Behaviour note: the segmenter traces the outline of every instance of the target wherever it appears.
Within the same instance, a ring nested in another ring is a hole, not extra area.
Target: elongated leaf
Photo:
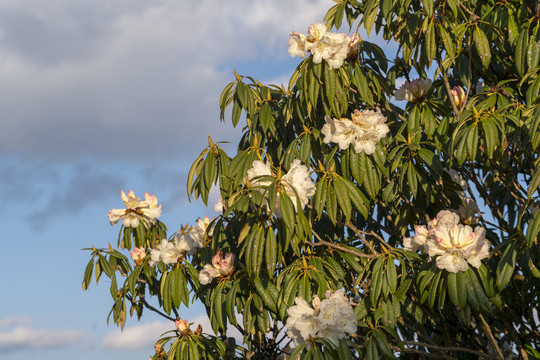
[[[529,37],[529,29],[527,25],[525,28],[523,28],[518,37],[516,42],[515,53],[515,63],[518,74],[521,78],[525,73],[527,61],[527,53]]]
[[[497,276],[496,283],[498,289],[501,290],[507,285],[510,280],[515,268],[515,262],[517,251],[515,248],[515,243],[511,243],[505,250],[497,266],[497,270],[496,272]]]
[[[487,68],[491,62],[491,52],[490,48],[489,41],[483,31],[480,27],[475,27],[473,34],[473,38],[476,50],[481,60],[481,62],[484,68]]]

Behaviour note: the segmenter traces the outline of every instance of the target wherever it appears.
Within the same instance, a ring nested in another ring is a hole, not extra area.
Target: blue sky
[[[221,90],[233,77],[233,69],[268,83],[286,82],[300,60],[289,58],[287,51],[288,34],[293,30],[305,33],[310,23],[320,21],[333,2],[329,0],[218,1],[138,0],[97,1],[93,0],[0,0],[0,209],[3,255],[0,268],[4,281],[0,311],[0,358],[9,360],[42,359],[147,359],[161,333],[173,327],[148,311],[140,323],[129,318],[123,333],[113,325],[107,327],[106,318],[111,304],[107,285],[104,281],[86,292],[81,289],[82,274],[89,257],[80,249],[88,246],[105,247],[116,240],[119,228],[109,225],[106,215],[108,209],[122,207],[119,191],[132,189],[140,196],[146,191],[156,194],[163,207],[162,219],[172,230],[205,214],[214,216],[213,208],[186,201],[186,171],[205,145],[209,134],[216,140],[236,141],[240,131],[219,122],[218,101]],[[188,320],[205,324],[201,306],[181,311]]]

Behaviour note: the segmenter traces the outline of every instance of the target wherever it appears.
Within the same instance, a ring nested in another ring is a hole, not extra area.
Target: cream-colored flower
[[[345,337],[346,333],[355,333],[357,329],[356,317],[349,300],[341,289],[335,292],[327,290],[325,299],[321,301],[317,295],[314,296],[312,303],[313,309],[304,299],[297,297],[295,300],[295,305],[289,308],[287,312],[289,316],[286,323],[288,329],[287,334],[297,345],[303,341],[313,338],[319,337],[327,339],[337,346],[341,338]]]
[[[426,244],[427,252],[430,257],[436,256],[436,263],[437,267],[455,273],[459,271],[466,271],[470,265],[479,268],[481,260],[489,255],[489,244],[485,238],[485,229],[477,227],[474,231],[470,226],[458,224],[451,227],[444,225],[438,226],[434,231],[434,237],[430,238]]]
[[[288,54],[292,57],[298,56],[302,58],[306,57],[308,49],[308,44],[306,38],[306,36],[300,33],[294,32],[289,36],[288,44],[289,44]]]
[[[212,264],[206,264],[200,272],[199,275],[199,282],[204,285],[209,284],[214,278],[218,278],[222,276],[227,276],[231,275],[234,271],[234,263],[235,257],[233,253],[227,253],[224,258],[222,250],[218,250],[212,259]]]
[[[321,23],[311,24],[308,30],[308,36],[295,32],[290,35],[288,42],[289,46],[288,53],[292,56],[306,57],[308,50],[313,56],[313,63],[318,64],[325,60],[328,64],[330,69],[335,69],[340,67],[347,58],[351,61],[356,60],[361,40],[356,33],[351,37],[343,33],[334,33],[328,32],[325,24]]]
[[[341,67],[347,57],[349,40],[346,34],[340,33],[326,33],[321,39],[321,40],[312,46],[310,50],[313,55],[313,62],[316,64],[321,63],[324,58],[327,62],[331,70]]]
[[[309,339],[309,337],[316,337],[316,335],[319,330],[319,323],[315,309],[311,308],[303,298],[297,297],[295,299],[295,305],[287,309],[288,317],[286,322],[287,330],[288,328],[287,334],[294,342],[297,345],[304,341]]]
[[[325,143],[336,142],[342,151],[352,145],[356,153],[363,152],[369,155],[375,151],[376,144],[390,131],[386,123],[386,118],[378,111],[367,110],[361,111],[356,109],[351,116],[352,120],[346,118],[336,119],[331,119],[327,114],[325,117],[325,124],[321,131],[325,136],[323,140]]]
[[[161,216],[161,205],[158,205],[156,196],[145,192],[145,200],[142,200],[136,196],[132,190],[126,195],[122,189],[121,193],[121,197],[127,209],[111,209],[108,213],[108,217],[111,224],[115,225],[121,218],[123,227],[130,227],[137,228],[141,220],[145,226],[156,223],[158,217]]]
[[[432,81],[429,79],[416,79],[412,81],[407,81],[396,91],[394,95],[395,99],[399,101],[403,100],[410,101],[417,101],[423,99],[432,85]]]

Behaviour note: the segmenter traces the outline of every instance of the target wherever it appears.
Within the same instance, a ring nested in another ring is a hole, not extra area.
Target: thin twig
[[[155,312],[165,318],[174,322],[176,319],[173,318],[160,311],[149,304],[148,304],[144,298],[145,297],[140,297],[141,300],[144,306],[150,310]]]
[[[481,321],[484,331],[489,339],[491,343],[492,347],[497,353],[500,359],[504,360],[503,354],[502,353],[497,343],[489,326],[481,313],[478,313],[478,317]]]
[[[312,242],[309,244],[316,246],[328,246],[357,256],[367,258],[374,258],[378,256],[379,255],[374,255],[366,254],[356,251],[352,249],[346,248],[342,246],[323,240],[313,229],[312,232],[317,239],[319,243]]]

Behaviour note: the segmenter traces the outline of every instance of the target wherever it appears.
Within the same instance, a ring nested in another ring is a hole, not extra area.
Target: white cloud
[[[123,333],[118,329],[113,330],[107,334],[102,343],[103,348],[118,350],[152,349],[155,343],[160,337],[160,335],[168,331],[176,329],[173,322],[155,321],[149,323],[132,326],[125,326]],[[205,314],[201,314],[193,318],[185,318],[192,324],[190,329],[195,330],[200,323],[205,334],[213,334],[209,318]],[[236,338],[237,342],[242,343],[242,337],[239,331],[232,326],[229,325],[228,336]],[[239,321],[241,321],[241,315],[239,315]]]
[[[26,349],[49,348],[56,348],[69,346],[79,342],[83,339],[84,331],[67,329],[61,330],[38,328],[32,325],[29,318],[23,317],[21,318],[11,317],[0,320],[0,354],[3,353],[21,351]]]

